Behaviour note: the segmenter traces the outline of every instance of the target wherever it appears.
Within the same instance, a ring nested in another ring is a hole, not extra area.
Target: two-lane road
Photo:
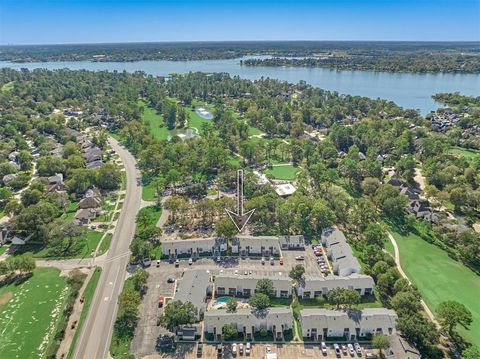
[[[126,170],[126,196],[124,202],[103,269],[89,312],[77,343],[74,355],[74,359],[102,359],[107,357],[117,310],[117,299],[122,290],[126,274],[126,268],[129,257],[129,245],[134,235],[136,215],[140,207],[141,197],[140,173],[136,167],[136,162],[133,156],[114,139],[109,138],[109,143],[120,157]]]

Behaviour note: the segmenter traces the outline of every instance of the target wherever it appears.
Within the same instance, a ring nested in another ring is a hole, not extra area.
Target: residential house
[[[197,320],[202,320],[206,307],[206,300],[208,296],[211,296],[212,290],[211,276],[208,271],[199,269],[189,270],[183,272],[182,278],[178,280],[173,300],[178,300],[182,302],[191,302],[198,310]]]
[[[11,174],[4,175],[2,179],[4,184],[6,185],[10,182],[14,180],[17,176],[17,174],[13,173]]]
[[[368,275],[354,273],[347,276],[340,276],[330,275],[325,277],[313,276],[305,276],[305,279],[297,284],[296,288],[297,296],[301,298],[313,298],[328,295],[328,292],[336,288],[353,289],[358,291],[360,295],[372,295],[373,293],[375,283],[372,277]]]
[[[75,220],[74,220],[77,225],[86,225],[90,224],[90,222],[96,218],[98,214],[98,211],[94,208],[83,208],[85,209],[81,209],[77,210],[75,217]]]
[[[219,309],[214,309],[205,313],[204,320],[204,330],[206,333],[213,334],[215,342],[223,340],[222,330],[225,325],[232,325],[241,333],[243,333],[244,337],[247,341],[253,340],[255,333],[262,329],[265,329],[272,332],[275,340],[283,340],[284,331],[292,329],[293,315],[291,308],[272,307],[265,310],[259,311],[248,308],[241,308],[234,312],[229,312]]]
[[[271,256],[275,256],[279,254],[279,238],[274,236],[238,236],[233,238],[232,243],[232,253],[237,254],[244,256],[257,255],[261,255],[266,257]]]
[[[227,249],[227,243],[226,239],[215,237],[211,238],[196,238],[181,240],[171,240],[162,242],[162,255],[170,258],[187,257],[198,258],[204,256],[219,256],[226,253]]]
[[[100,207],[102,202],[102,198],[101,194],[99,190],[95,188],[95,189],[88,189],[84,196],[80,201],[78,205],[78,208],[82,209],[93,208],[98,208]]]
[[[286,235],[284,236],[280,236],[279,239],[280,245],[283,250],[304,250],[305,248],[305,240],[303,235],[297,235],[289,236],[291,235]]]
[[[249,272],[237,274],[233,272],[224,272],[219,274],[215,278],[215,294],[217,297],[227,295],[241,297],[248,297],[254,294],[258,281],[262,279],[268,279],[272,282],[274,290],[274,296],[278,298],[287,298],[292,296],[292,285],[288,273],[276,272]]]
[[[401,179],[395,178],[391,178],[387,183],[393,186],[398,188],[401,194],[407,197],[408,201],[406,207],[406,211],[414,215],[416,218],[423,219],[430,222],[435,222],[436,217],[429,205],[428,201],[419,197],[419,191],[410,185],[405,181]]]
[[[62,173],[58,173],[53,176],[48,177],[48,192],[63,192],[67,190],[67,187],[63,181],[63,175]]]
[[[397,316],[393,310],[382,308],[368,308],[361,310],[338,310],[316,309],[302,309],[300,312],[300,319],[303,337],[310,338],[315,341],[322,341],[329,337],[343,337],[347,340],[355,340],[377,334],[381,334],[390,335],[395,333]]]
[[[342,231],[336,228],[328,228],[323,231],[321,238],[322,242],[327,248],[327,254],[333,263],[333,272],[340,276],[347,276],[353,273],[359,273],[361,269],[360,265],[357,259],[354,255]]]

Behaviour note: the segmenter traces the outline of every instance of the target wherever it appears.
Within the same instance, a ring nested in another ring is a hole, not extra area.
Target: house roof
[[[353,269],[358,272],[359,272],[361,268],[359,263],[357,259],[354,255],[342,231],[336,228],[330,228],[324,230],[322,234],[322,241],[327,244],[327,248],[331,251],[333,259],[334,259],[334,264],[338,266],[339,273],[346,269]]]
[[[304,246],[305,244],[304,236],[302,235],[297,235],[289,236],[291,235],[287,235],[285,236],[279,236],[279,240],[281,245],[288,245],[286,246],[295,245],[300,245]]]
[[[94,219],[96,215],[96,210],[95,210],[91,208],[87,208],[85,209],[80,209],[76,212],[75,219]]]
[[[320,308],[309,308],[300,310],[300,315],[302,318],[314,317],[320,322],[319,327],[340,327],[359,327],[366,326],[375,328],[384,326],[394,328],[396,325],[397,316],[394,310],[383,308],[368,308],[361,310],[332,310]]]
[[[87,170],[88,169],[95,168],[99,168],[103,166],[104,164],[103,160],[96,160],[89,162],[86,165]]]
[[[237,317],[245,317],[245,316],[254,318],[274,316],[275,315],[292,314],[291,308],[281,307],[272,307],[262,311],[253,310],[249,308],[239,308],[234,312],[227,312],[226,310],[218,309],[212,309],[205,313],[205,318],[220,317],[231,317],[233,321]]]
[[[284,183],[286,184],[281,184],[275,185],[275,192],[280,196],[287,196],[291,195],[296,191],[296,187],[289,183]]]
[[[183,277],[178,281],[177,290],[174,296],[174,300],[179,300],[183,302],[190,302],[199,310],[205,306],[204,300],[206,296],[207,290],[210,284],[210,274],[205,270],[195,269],[197,270],[188,270],[183,273]]]
[[[240,247],[253,246],[275,247],[279,247],[279,238],[274,236],[238,236],[234,237],[232,241],[234,245],[240,245]]]

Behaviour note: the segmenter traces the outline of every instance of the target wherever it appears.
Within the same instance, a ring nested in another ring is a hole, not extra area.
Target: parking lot
[[[276,353],[279,359],[299,359],[322,358],[328,359],[339,358],[365,358],[366,351],[362,349],[362,354],[353,356],[341,354],[338,358],[329,344],[326,355],[323,355],[319,345],[306,344],[302,343],[274,344],[261,344],[253,344],[250,356],[238,354],[234,357],[231,350],[231,344],[222,345],[224,349],[221,357],[225,359],[234,358],[252,358],[257,359],[261,358],[265,355],[268,345],[272,352]],[[147,357],[151,359],[164,358],[198,358],[196,354],[196,344],[178,344],[175,352],[173,353],[151,355]],[[216,345],[204,345],[202,358],[218,358]],[[367,352],[373,352],[371,349]]]
[[[217,275],[223,270],[237,270],[241,273],[253,271],[282,272],[288,275],[292,267],[301,263],[306,269],[306,274],[316,276],[322,276],[316,257],[310,246],[303,251],[281,251],[284,263],[282,266],[277,258],[272,266],[267,258],[263,265],[260,257],[246,258],[241,258],[237,256],[223,257],[218,264],[213,258],[202,258],[197,260],[190,265],[187,259],[180,259],[178,266],[166,260],[161,261],[158,268],[154,260],[148,269],[149,277],[147,284],[148,288],[139,309],[139,320],[132,345],[132,350],[136,357],[141,357],[156,352],[155,345],[157,337],[161,334],[169,334],[166,329],[156,324],[162,313],[162,309],[158,305],[159,297],[169,298],[173,297],[176,283],[168,283],[168,279],[172,277],[175,281],[181,278],[184,271],[190,269],[202,269],[209,270],[212,275]],[[309,353],[315,352],[315,348],[308,348],[302,356],[311,357]],[[303,256],[305,260],[297,260],[296,256]],[[292,350],[285,345],[286,350]],[[286,358],[290,357],[285,353]]]

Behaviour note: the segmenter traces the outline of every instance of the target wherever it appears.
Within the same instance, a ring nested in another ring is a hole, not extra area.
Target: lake
[[[0,67],[8,67],[16,69],[25,68],[30,69],[41,68],[52,69],[68,68],[73,70],[82,69],[91,70],[126,71],[130,72],[143,71],[148,74],[166,76],[172,73],[203,72],[224,72],[251,80],[268,77],[295,83],[302,80],[314,86],[346,94],[388,99],[404,107],[418,109],[423,115],[439,106],[430,98],[434,94],[440,92],[459,92],[466,95],[480,96],[480,74],[427,74],[395,73],[364,71],[340,71],[321,68],[286,67],[252,67],[240,65],[240,59],[228,59],[226,60],[179,61],[102,62],[91,62],[87,61],[73,62],[44,62],[20,63],[0,62]]]

